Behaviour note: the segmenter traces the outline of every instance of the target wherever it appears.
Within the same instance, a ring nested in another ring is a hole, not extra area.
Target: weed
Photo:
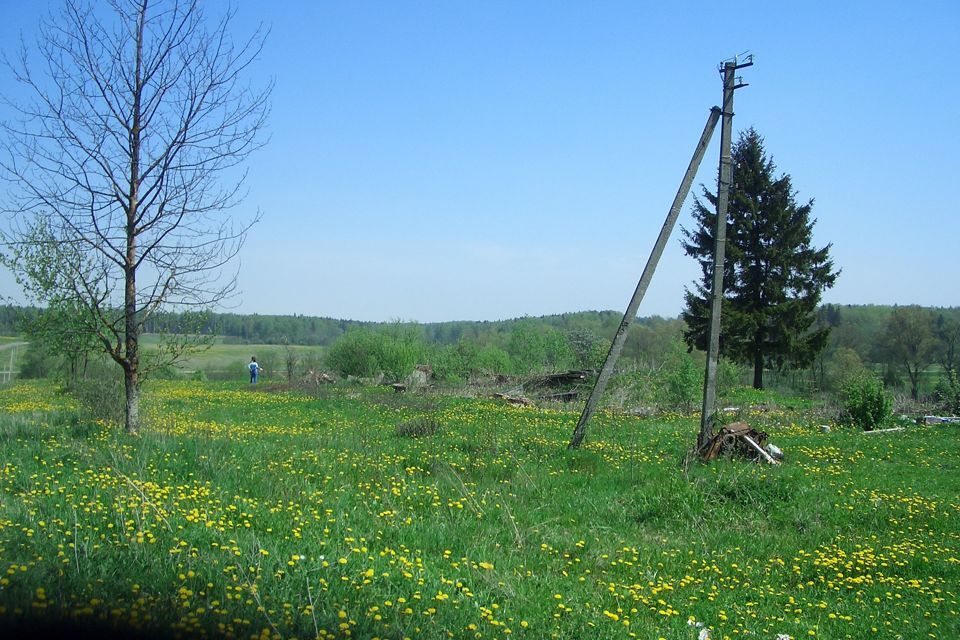
[[[402,423],[396,427],[395,432],[397,436],[402,437],[415,438],[437,434],[441,429],[441,425],[436,419],[430,418],[418,418]]]

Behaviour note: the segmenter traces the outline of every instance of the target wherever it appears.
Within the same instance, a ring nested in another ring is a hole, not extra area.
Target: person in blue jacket
[[[257,383],[260,370],[260,367],[257,362],[255,356],[251,357],[251,361],[248,366],[250,374],[250,383],[255,384]]]

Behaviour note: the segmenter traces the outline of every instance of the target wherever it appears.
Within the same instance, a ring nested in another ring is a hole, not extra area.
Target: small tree
[[[884,390],[882,382],[875,376],[868,372],[864,373],[851,379],[844,388],[844,407],[846,412],[853,424],[867,431],[872,430],[879,425],[891,415],[892,399]]]
[[[39,305],[62,304],[77,309],[84,328],[124,373],[126,430],[138,430],[140,385],[149,368],[142,361],[139,340],[145,324],[160,309],[193,309],[213,306],[234,292],[235,276],[224,270],[240,248],[250,224],[235,225],[222,213],[237,203],[243,176],[233,170],[262,144],[260,132],[266,118],[269,89],[254,92],[242,84],[243,73],[262,49],[262,32],[235,46],[230,37],[231,11],[208,30],[198,0],[111,0],[110,11],[99,11],[76,0],[65,0],[61,13],[42,24],[38,43],[39,73],[27,62],[34,58],[24,47],[12,71],[33,100],[12,106],[22,116],[19,122],[4,122],[0,172],[12,186],[12,197],[4,206],[15,222],[7,237],[8,265],[23,282],[32,280],[31,247],[43,246],[41,271],[54,268],[64,276],[37,283],[28,292]],[[174,358],[190,345],[181,340],[165,353]]]
[[[905,372],[910,380],[912,399],[918,400],[922,372],[934,362],[937,351],[937,343],[934,332],[934,318],[931,311],[915,305],[895,308],[891,314],[881,341],[882,349],[889,364]]]
[[[809,366],[826,344],[830,327],[814,328],[815,312],[823,291],[833,286],[837,276],[829,255],[830,245],[818,249],[811,243],[814,221],[810,218],[813,202],[797,204],[789,175],[775,176],[776,167],[766,155],[762,137],[752,128],[741,135],[733,150],[734,167],[727,221],[727,240],[723,282],[724,294],[720,348],[723,355],[754,368],[753,387],[762,390],[764,367]],[[687,325],[684,337],[689,347],[706,350],[710,320],[713,259],[717,197],[704,188],[703,195],[712,208],[696,198],[693,211],[696,229],[683,231],[685,252],[699,261],[702,272],[701,281],[685,294],[686,303],[683,318]]]
[[[702,392],[702,366],[694,361],[693,354],[687,352],[680,340],[676,339],[671,345],[670,351],[658,376],[660,384],[662,402],[669,408],[688,413],[693,409]]]
[[[300,363],[301,359],[298,353],[290,343],[289,338],[283,337],[282,342],[284,349],[284,360],[288,382],[291,383],[294,381],[296,374],[296,370]]]
[[[937,347],[938,359],[944,370],[948,381],[954,380],[957,376],[958,357],[960,357],[960,314],[955,309],[953,315],[947,315],[941,312],[936,317],[934,330],[935,336],[939,343]]]

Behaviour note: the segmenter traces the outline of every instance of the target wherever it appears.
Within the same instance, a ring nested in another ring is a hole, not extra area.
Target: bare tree
[[[29,96],[24,102],[8,102],[19,118],[2,124],[0,169],[12,188],[4,209],[13,219],[5,238],[8,264],[21,279],[30,278],[24,259],[38,242],[62,274],[29,291],[38,303],[66,299],[81,306],[87,326],[104,350],[123,369],[127,431],[138,431],[140,384],[149,367],[141,364],[140,336],[146,322],[157,310],[184,310],[213,307],[235,292],[236,272],[230,265],[255,220],[233,221],[226,212],[241,201],[244,174],[239,165],[264,144],[263,133],[272,83],[253,89],[243,78],[262,49],[265,33],[261,28],[239,44],[231,39],[232,9],[209,26],[197,0],[108,0],[107,7],[86,5],[82,0],[65,0],[61,11],[42,23],[35,53],[22,45],[18,59],[7,64]]]

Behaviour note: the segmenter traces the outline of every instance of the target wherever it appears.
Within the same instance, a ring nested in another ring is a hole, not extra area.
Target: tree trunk
[[[127,367],[124,370],[125,396],[125,428],[128,434],[136,434],[139,430],[140,426],[139,407],[140,394],[138,370]]]
[[[764,367],[763,354],[758,351],[754,353],[754,371],[753,388],[759,390],[763,390],[763,371]]]
[[[125,285],[124,308],[125,324],[124,367],[124,377],[126,397],[125,426],[127,433],[134,434],[140,429],[139,406],[139,335],[141,328],[137,306],[137,225],[140,202],[139,198],[141,145],[141,98],[143,90],[142,63],[146,7],[145,2],[140,8],[136,41],[132,115],[130,130],[130,166],[128,198],[126,212],[126,248],[124,264]]]
[[[919,378],[921,372],[919,368],[920,367],[914,368],[907,362],[907,370],[911,383],[911,396],[914,401],[918,401],[919,397]]]

